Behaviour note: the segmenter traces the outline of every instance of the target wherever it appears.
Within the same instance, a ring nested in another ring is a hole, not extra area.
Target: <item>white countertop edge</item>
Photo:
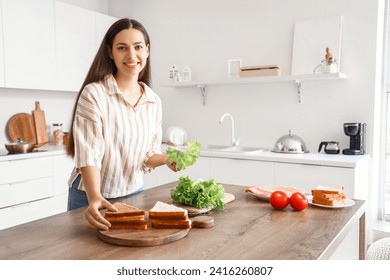
[[[5,161],[20,160],[34,158],[45,157],[59,155],[66,155],[65,146],[61,145],[47,145],[41,147],[37,149],[40,152],[35,152],[20,154],[9,154],[4,156],[0,156],[0,162]],[[5,149],[2,150],[6,151]]]
[[[251,152],[247,153],[227,152],[219,152],[207,150],[201,150],[201,156],[218,158],[250,160],[274,162],[284,163],[299,164],[317,165],[338,167],[351,168],[355,168],[359,162],[370,159],[370,155],[345,155],[341,154],[335,155],[320,153],[293,154],[275,153],[270,151],[258,152],[255,153]],[[43,152],[35,152],[24,154],[15,154],[3,156],[0,156],[0,161],[7,161],[43,157],[58,155],[66,155],[65,147],[62,145],[46,145],[48,146],[43,146],[38,149]],[[161,148],[163,152],[169,147],[185,150],[187,148],[183,146],[168,146],[167,144],[163,144]]]

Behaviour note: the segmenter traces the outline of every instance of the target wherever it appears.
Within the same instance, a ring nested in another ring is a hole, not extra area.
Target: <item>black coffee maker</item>
[[[365,154],[365,136],[366,124],[364,123],[344,123],[344,133],[348,136],[350,137],[350,147],[347,149],[343,149],[343,154],[348,155],[361,155]]]

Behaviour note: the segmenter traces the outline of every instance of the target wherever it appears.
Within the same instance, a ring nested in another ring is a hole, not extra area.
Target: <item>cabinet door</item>
[[[152,171],[152,172],[145,174],[144,173],[143,182],[143,188],[144,190],[155,187],[158,185],[157,182],[157,178],[156,171]]]
[[[51,177],[46,177],[48,178],[44,178],[9,184],[0,184],[0,209],[7,207],[21,204],[42,199],[48,198],[53,196],[53,181]]]
[[[99,48],[106,33],[109,28],[114,22],[118,20],[118,18],[117,18],[103,14],[97,13],[95,14],[96,22],[96,51]]]
[[[275,163],[275,185],[285,185],[301,187],[305,188],[305,190],[308,194],[314,188],[319,185],[332,186],[344,186],[347,196],[355,199],[355,172],[353,168],[347,168],[312,165],[291,164],[281,163]]]
[[[74,167],[74,160],[66,155],[57,155],[59,156],[54,156],[52,157],[53,161],[53,169],[54,187],[53,192],[54,190],[54,195],[68,195],[68,181],[70,177],[70,175]]]
[[[274,162],[267,162],[247,160],[230,159],[216,158],[210,158],[210,177],[215,178],[218,182],[222,183],[239,185],[244,186],[251,186],[272,185],[274,182]]]
[[[93,60],[96,53],[95,24],[95,13],[91,11],[57,1],[55,1],[55,8],[56,18],[55,16],[56,32],[55,37],[57,53],[57,76],[59,90],[72,91],[79,91]]]
[[[4,87],[5,85],[4,66],[4,54],[3,41],[3,37],[2,12],[2,4],[0,0],[0,87]]]
[[[168,183],[175,181],[178,181],[181,176],[189,176],[191,179],[196,180],[201,178],[205,180],[209,180],[209,174],[210,162],[209,158],[205,157],[199,157],[194,165],[189,167],[182,171],[174,172],[166,166],[159,167],[155,171],[157,175],[157,184],[160,185]]]
[[[55,33],[54,4],[53,0],[36,0],[32,1],[20,0],[2,0],[4,55],[5,77],[5,86],[13,88],[46,89],[53,89],[56,83],[55,50]]]
[[[49,157],[43,157],[39,158],[35,158],[16,160],[8,161],[4,161],[0,162],[0,184],[14,184],[19,182],[23,182],[42,178],[51,177],[53,173],[52,164],[52,159]]]
[[[3,229],[21,224],[64,212],[66,211],[66,206],[65,209],[62,203],[64,198],[60,196],[56,196],[48,198],[34,201],[0,209],[0,230]]]

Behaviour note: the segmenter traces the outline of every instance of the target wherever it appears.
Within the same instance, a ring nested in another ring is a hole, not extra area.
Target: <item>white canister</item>
[[[187,141],[187,133],[183,128],[175,126],[171,126],[173,127],[169,127],[166,131],[166,138],[167,144],[177,146],[181,146],[186,145]]]

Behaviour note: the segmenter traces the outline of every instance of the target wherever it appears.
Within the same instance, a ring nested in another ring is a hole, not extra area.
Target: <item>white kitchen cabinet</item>
[[[4,56],[5,87],[12,88],[41,89],[51,89],[55,88],[56,82],[56,64],[55,35],[54,4],[53,0],[36,0],[32,1],[18,0],[2,0],[3,34]]]
[[[188,176],[192,179],[197,179],[201,178],[205,180],[209,180],[210,168],[210,162],[209,158],[205,157],[200,157],[195,164],[182,171],[174,172],[166,166],[161,166],[155,170],[157,178],[158,185],[164,184],[179,180],[181,176]]]
[[[59,214],[58,209],[58,204],[61,204],[63,202],[64,198],[60,196],[54,196],[56,197],[45,198],[33,201],[23,203],[0,209],[0,229],[2,229],[14,226],[47,217],[52,215]]]
[[[274,182],[274,162],[267,162],[248,160],[239,159],[219,158],[210,158],[210,177],[216,179],[218,183],[236,184],[234,185],[247,186],[272,185]]]
[[[310,194],[310,190],[320,185],[331,186],[343,186],[347,196],[351,198],[367,200],[368,196],[368,161],[363,161],[354,168],[315,165],[299,164],[275,163],[275,185],[291,185],[305,188],[306,192]]]
[[[0,0],[0,87],[4,87],[5,85],[4,66],[4,53],[3,40],[3,36],[2,11],[2,3]]]
[[[166,166],[162,166],[157,168],[153,171],[144,175],[144,189],[147,189],[179,180],[181,176],[188,176],[192,179],[198,179],[202,178],[202,179],[206,180],[210,179],[210,158],[206,157],[199,157],[195,165],[191,166],[186,169],[182,171],[174,172]]]
[[[34,158],[23,160],[1,161],[0,164],[0,185],[18,183],[36,179],[45,178],[52,176],[53,172],[52,167],[52,162],[50,158],[45,157],[43,158]]]
[[[104,36],[111,25],[118,20],[118,18],[103,14],[97,13],[95,13],[96,25],[96,51],[97,51],[101,44],[104,37]]]
[[[156,171],[152,171],[152,172],[144,174],[143,179],[143,188],[144,190],[158,186],[157,179]]]
[[[68,186],[67,183],[74,162],[64,154],[59,155],[4,161],[0,161],[0,229],[9,227],[67,211]]]
[[[74,167],[74,160],[66,155],[65,154],[63,155],[58,155],[51,157],[53,162],[53,176],[54,180],[53,185],[53,194],[56,195],[61,195],[68,194],[68,181],[70,177],[72,171]],[[65,207],[67,205],[67,201],[66,203]],[[63,209],[66,210],[66,207]]]
[[[57,49],[57,63],[58,89],[68,91],[78,91],[81,86],[90,67],[96,52],[96,40],[95,13],[91,11],[67,4],[59,1],[55,1],[55,19],[56,31],[55,38]]]

